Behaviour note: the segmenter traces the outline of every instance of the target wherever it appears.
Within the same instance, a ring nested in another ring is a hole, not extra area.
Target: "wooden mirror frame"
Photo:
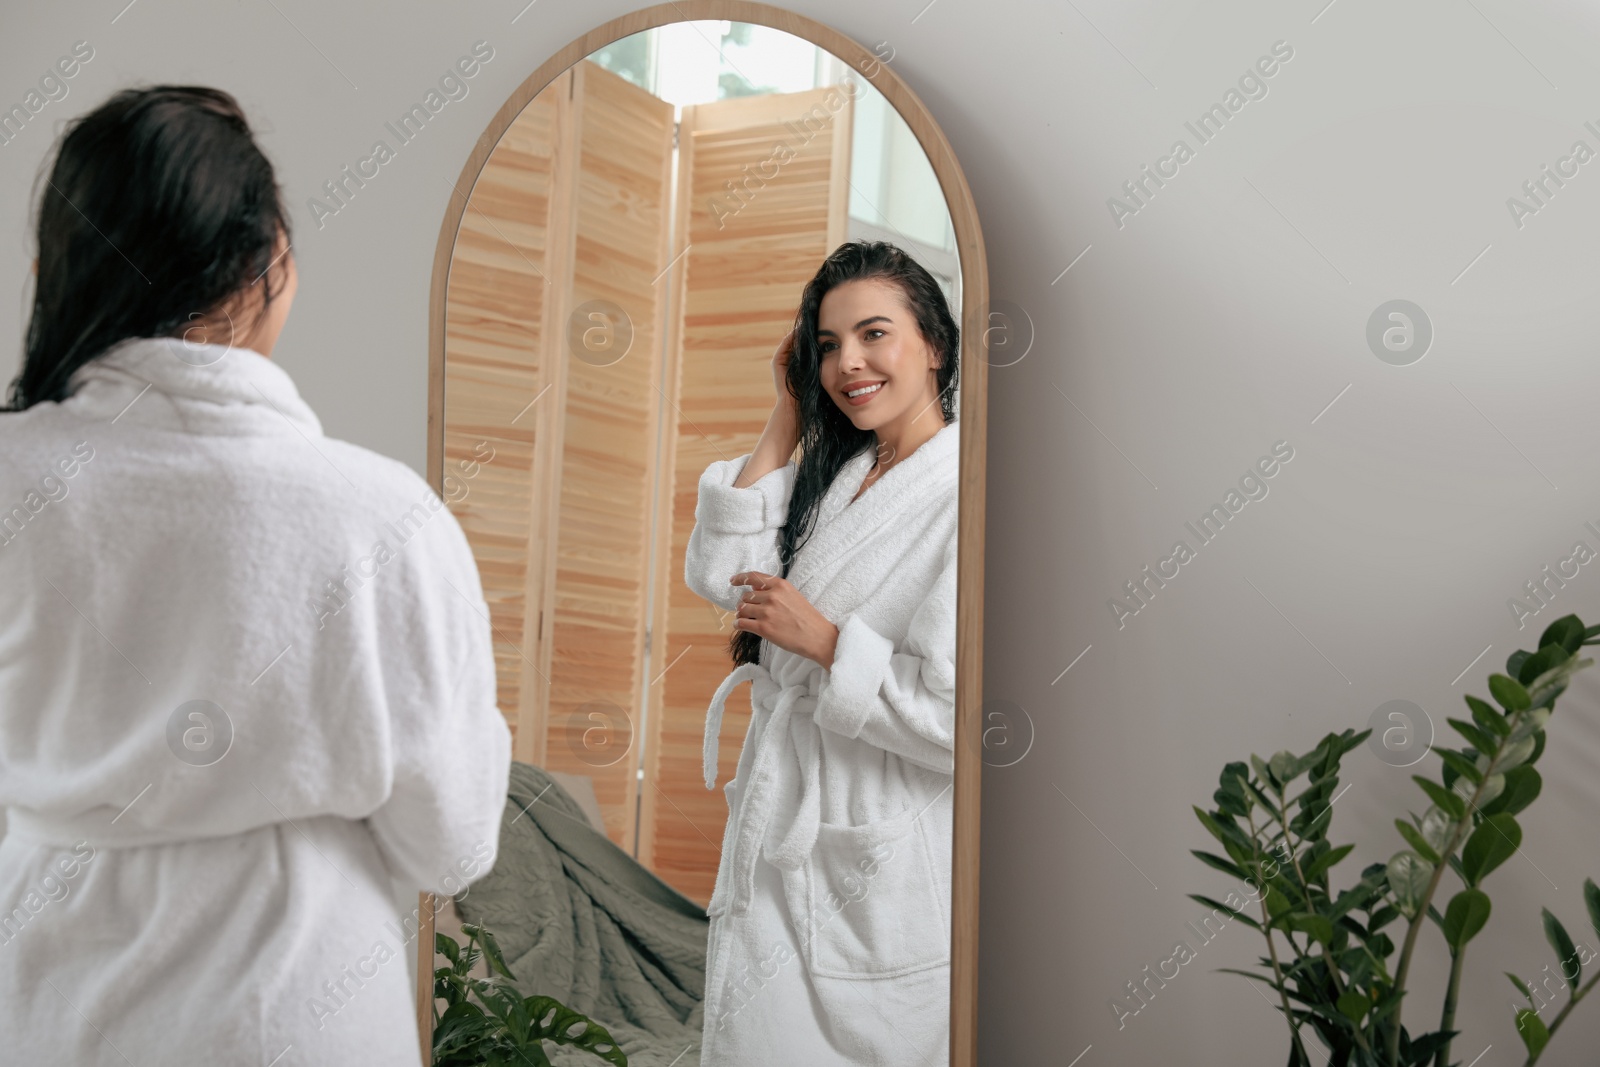
[[[981,779],[983,591],[987,368],[985,349],[989,297],[985,253],[977,210],[967,181],[944,134],[921,101],[884,59],[831,27],[777,7],[748,0],[676,0],[629,13],[598,26],[559,50],[513,91],[476,142],[447,204],[435,252],[429,301],[429,335],[427,477],[436,492],[443,493],[443,440],[447,285],[455,244],[471,191],[490,156],[523,109],[560,74],[611,42],[655,27],[683,21],[723,19],[767,26],[804,38],[849,64],[889,101],[919,141],[941,185],[953,224],[962,277],[958,555],[956,743],[954,754],[950,1040],[950,1067],[976,1067],[979,828]],[[420,895],[417,959],[417,1011],[424,1065],[431,1064],[435,902],[430,894]]]

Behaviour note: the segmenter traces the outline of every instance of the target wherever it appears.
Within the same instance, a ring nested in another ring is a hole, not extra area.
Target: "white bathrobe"
[[[494,863],[509,771],[509,731],[496,707],[490,630],[474,560],[457,522],[421,478],[400,463],[326,436],[279,365],[254,352],[144,338],[121,345],[75,374],[71,398],[0,417],[0,796],[8,821],[0,852],[0,1062],[23,1064],[282,1067],[418,1064],[420,1053],[406,956],[415,951],[415,891],[457,892]]]
[[[871,1065],[918,1067],[948,1063],[959,425],[951,422],[852,501],[875,457],[870,449],[847,461],[825,496],[809,540],[799,549],[788,579],[840,631],[832,669],[763,641],[760,664],[740,665],[719,685],[708,713],[704,751],[706,787],[713,788],[723,704],[734,685],[751,680],[753,713],[734,778],[723,787],[730,811],[712,900],[702,1060],[704,1067]],[[750,569],[777,574],[778,537],[796,472],[793,462],[740,489],[732,487],[749,456],[712,463],[699,479],[696,523],[687,548],[685,581],[693,591],[732,612],[746,589],[728,584],[733,574]]]

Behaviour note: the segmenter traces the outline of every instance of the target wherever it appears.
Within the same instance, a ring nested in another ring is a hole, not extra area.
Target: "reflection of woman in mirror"
[[[889,243],[840,245],[805,287],[795,324],[772,359],[778,399],[752,454],[712,463],[700,478],[696,523],[687,548],[686,581],[695,592],[734,613],[733,669],[711,700],[704,749],[706,787],[714,787],[723,701],[739,681],[751,680],[753,713],[734,777],[725,786],[729,815],[710,913],[702,1064],[941,1064],[947,1062],[954,723],[958,425],[954,418],[959,331],[935,279]]]

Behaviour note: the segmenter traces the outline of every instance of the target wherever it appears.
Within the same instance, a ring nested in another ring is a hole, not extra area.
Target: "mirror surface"
[[[762,644],[760,662],[790,681],[789,744],[776,746],[765,778],[746,749],[757,682],[729,693],[714,760],[702,759],[709,705],[731,670],[736,602],[702,597],[685,579],[732,558],[771,576],[785,573],[774,549],[793,477],[776,470],[753,487],[731,485],[779,402],[771,360],[801,308],[802,290],[834,249],[847,240],[890,241],[928,272],[957,324],[963,288],[950,210],[918,138],[862,71],[802,38],[762,25],[707,20],[670,24],[617,40],[561,74],[517,114],[466,195],[446,283],[442,492],[475,552],[492,618],[501,707],[514,735],[513,759],[539,770],[522,814],[583,822],[700,909],[759,912],[766,893],[813,978],[846,982],[818,1010],[861,1016],[830,1034],[841,1063],[910,1024],[945,1063],[945,1020],[896,1013],[903,994],[943,1016],[948,1011],[951,767],[955,646],[953,521],[948,526],[950,604],[853,630],[848,619],[873,620],[876,601],[937,601],[943,549],[905,556],[896,541],[945,530],[925,501],[954,479],[954,434],[908,431],[906,456],[879,442],[840,470],[810,529],[820,549],[797,589],[838,632],[834,704],[856,711],[817,712],[822,669]],[[762,1020],[782,1030],[790,992],[760,994],[802,968],[724,944],[704,977],[707,1015]],[[771,787],[771,840],[793,827],[806,800],[819,804],[799,838],[816,843],[787,869],[731,858],[729,780]],[[833,382],[867,382],[887,364],[865,351],[881,337],[840,327]],[[703,522],[706,549],[694,557],[690,537],[712,508],[701,483],[722,469],[721,526]],[[829,586],[861,585],[847,561],[879,555],[878,591],[848,597]],[[889,331],[914,348],[923,334],[903,299]],[[475,896],[505,912],[503,878],[460,905],[470,919]],[[909,424],[946,426],[937,400]],[[851,416],[848,400],[831,395],[824,361],[822,401]],[[894,372],[902,391],[936,379]],[[738,862],[771,874],[740,884]],[[758,519],[736,548],[726,531]],[[718,973],[718,957],[757,976]],[[698,1008],[681,1032],[699,1038]]]

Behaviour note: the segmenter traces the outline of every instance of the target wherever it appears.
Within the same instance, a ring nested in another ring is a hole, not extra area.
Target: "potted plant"
[[[1413,776],[1428,805],[1422,814],[1394,820],[1405,845],[1386,862],[1369,865],[1354,884],[1335,891],[1330,874],[1355,846],[1331,844],[1328,836],[1341,759],[1372,732],[1329,734],[1311,751],[1299,757],[1288,751],[1225,765],[1211,810],[1193,809],[1226,854],[1195,850],[1199,860],[1253,886],[1258,915],[1245,914],[1246,899],[1230,894],[1236,905],[1193,893],[1191,898],[1232,915],[1263,935],[1268,949],[1257,970],[1227,970],[1271,987],[1290,1031],[1289,1067],[1311,1067],[1306,1031],[1322,1040],[1330,1067],[1448,1067],[1468,944],[1490,919],[1492,907],[1483,882],[1522,842],[1516,815],[1538,798],[1543,782],[1536,768],[1556,701],[1575,672],[1593,664],[1579,655],[1582,646],[1600,643],[1600,626],[1588,627],[1572,614],[1550,625],[1535,652],[1517,651],[1487,684],[1494,703],[1466,695],[1470,717],[1448,720],[1467,745],[1459,749],[1437,749],[1439,777]],[[1544,908],[1544,928],[1568,992],[1565,1005],[1547,1021],[1533,988],[1518,976],[1507,975],[1530,1004],[1515,1015],[1532,1066],[1576,1005],[1594,988],[1600,974],[1581,982],[1584,960],[1558,917]],[[1450,956],[1449,977],[1436,1029],[1414,1033],[1401,1022],[1408,1008],[1414,1020],[1420,1007],[1408,1001],[1407,983],[1423,924],[1438,926]],[[1591,878],[1583,886],[1589,919],[1600,937],[1600,890]]]
[[[465,946],[443,933],[436,934],[437,951],[449,959],[451,966],[436,968],[433,1049],[434,1067],[551,1067],[543,1046],[544,1042],[581,1049],[617,1067],[627,1067],[627,1057],[604,1028],[548,996],[522,996],[491,932],[470,922],[461,926],[468,939]],[[491,974],[487,979],[472,977],[471,972],[481,958],[487,962]],[[447,1003],[441,1014],[437,1000]]]

